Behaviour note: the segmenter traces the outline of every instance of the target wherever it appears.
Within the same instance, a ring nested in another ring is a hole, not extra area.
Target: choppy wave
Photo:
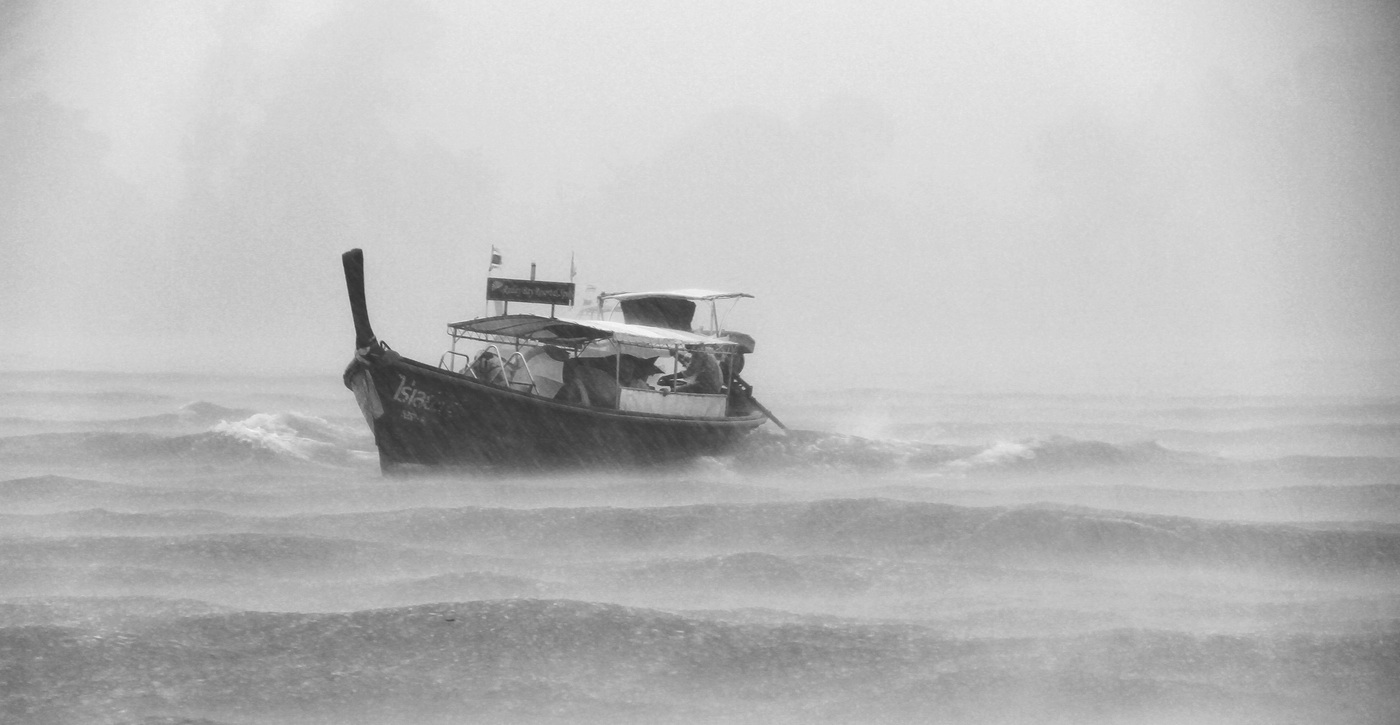
[[[0,439],[0,461],[35,464],[52,463],[58,466],[77,463],[102,464],[217,463],[277,462],[279,450],[273,446],[263,445],[247,436],[212,431],[204,433],[175,436],[163,436],[146,433],[118,433],[106,432],[38,434]],[[281,460],[296,460],[291,456],[284,456]]]
[[[742,466],[767,470],[824,468],[853,471],[921,471],[960,474],[1006,472],[1056,472],[1090,468],[1198,463],[1209,459],[1200,455],[1169,450],[1156,443],[1145,442],[1122,445],[1057,436],[1013,441],[998,441],[985,446],[949,445],[909,441],[870,439],[846,435],[797,430],[784,434],[760,430],[749,439],[735,457]]]
[[[249,573],[265,576],[321,577],[371,567],[406,572],[434,572],[472,560],[448,553],[383,543],[309,536],[250,533],[152,536],[87,536],[16,538],[0,540],[1,561],[7,566],[71,567],[104,564],[123,566],[134,563],[144,567],[198,572]]]
[[[639,471],[441,472],[405,479],[378,476],[371,437],[336,377],[292,381],[52,374],[19,381],[38,393],[1,393],[0,522],[0,719],[44,725],[262,725],[266,723],[653,722],[1281,722],[1400,723],[1400,456],[1392,456],[1396,402],[1239,399],[1147,401],[1031,396],[1000,398],[861,391],[770,403],[786,419],[847,434],[761,429],[730,455]]]
[[[1043,507],[973,508],[881,499],[848,499],[793,503],[678,506],[648,509],[438,510],[319,518],[306,522],[310,529],[330,532],[354,530],[366,536],[443,545],[468,543],[502,553],[576,548],[583,551],[684,551],[695,550],[792,552],[866,556],[922,556],[1013,563],[1032,559],[1070,564],[1202,565],[1242,568],[1283,568],[1317,572],[1400,571],[1400,535],[1395,532],[1318,530],[1282,525],[1200,521],[1194,519]]]
[[[948,470],[969,472],[989,470],[1051,472],[1101,467],[1134,466],[1149,464],[1169,464],[1200,461],[1202,457],[1169,450],[1153,442],[1119,445],[1096,441],[1085,441],[1062,437],[1052,437],[1015,442],[998,442],[971,456],[953,461],[947,466]]]
[[[942,465],[969,454],[970,448],[904,441],[870,439],[853,436],[801,430],[777,433],[762,428],[748,438],[735,457],[744,466],[769,470],[791,468],[815,468],[885,470],[903,467],[925,467]]]
[[[180,407],[175,411],[142,416],[118,418],[99,418],[87,417],[68,419],[45,417],[0,417],[0,435],[64,434],[105,432],[110,433],[142,433],[167,436],[202,432],[223,421],[243,419],[253,415],[255,411],[230,408],[203,401],[196,401]]]
[[[1048,487],[1032,481],[1028,485],[986,486],[976,479],[959,486],[930,486],[923,479],[867,488],[867,493],[902,499],[977,506],[1043,504],[1050,503],[1091,508],[1243,522],[1268,522],[1391,530],[1400,524],[1400,484],[1356,482],[1356,470],[1347,468],[1327,485],[1296,483],[1272,469],[1261,471],[1247,468],[1240,472],[1247,487],[1219,487],[1220,478],[1203,477],[1191,480],[1192,488],[1124,484],[1110,477],[1107,481],[1070,482]],[[1381,480],[1397,480],[1393,477],[1375,476]],[[1263,479],[1268,485],[1253,485]]]
[[[1400,458],[1360,456],[1286,456],[1279,458],[1244,462],[1236,466],[1241,470],[1262,474],[1279,474],[1331,481],[1400,481]]]
[[[321,418],[293,413],[257,414],[239,421],[218,423],[210,433],[226,436],[249,445],[256,449],[269,451],[283,458],[301,461],[327,463],[346,463],[357,460],[364,460],[366,434],[349,428],[331,423]]]
[[[615,552],[811,555],[911,558],[1008,564],[1032,562],[1060,565],[1206,566],[1215,568],[1297,571],[1320,575],[1366,572],[1400,573],[1400,532],[1389,529],[1232,522],[1054,506],[970,507],[887,499],[829,499],[808,502],[692,505],[643,508],[431,508],[396,511],[284,517],[237,516],[204,511],[176,511],[146,514],[98,511],[0,518],[0,533],[27,537],[41,531],[73,537],[61,545],[37,538],[0,541],[11,563],[58,557],[65,560],[199,561],[199,556],[239,555],[250,562],[306,562],[311,568],[330,561],[345,541],[377,542],[398,551],[401,546],[426,547],[425,562],[446,551],[507,556],[576,551],[595,556]],[[369,555],[364,542],[336,556],[347,561]],[[316,538],[285,538],[290,530]],[[144,538],[102,539],[125,534]],[[718,559],[711,564],[722,569],[728,560]],[[201,532],[193,539],[178,532]]]
[[[4,710],[28,721],[95,722],[115,712],[259,722],[308,714],[348,722],[615,722],[620,721],[759,722],[964,720],[972,712],[978,721],[1172,719],[1210,718],[1375,724],[1393,722],[1400,710],[1392,685],[1400,675],[1400,642],[1395,635],[1215,635],[1128,628],[1054,639],[951,638],[923,627],[858,623],[736,623],[661,611],[579,601],[529,599],[435,604],[334,614],[238,612],[150,621],[115,635],[80,628],[17,626],[0,629],[0,651],[29,654],[29,674],[0,693]]]
[[[827,556],[783,556],[761,552],[741,552],[697,558],[666,559],[627,569],[617,574],[613,584],[621,587],[663,588],[670,591],[721,592],[750,592],[793,597],[845,595],[867,591],[889,572],[872,570],[877,566],[869,559]]]
[[[76,403],[94,405],[127,405],[138,404],[142,405],[167,403],[177,399],[173,395],[164,393],[131,389],[57,389],[59,390],[8,390],[0,391],[0,402],[15,404],[23,404],[37,402],[48,404]]]
[[[108,630],[138,627],[146,623],[155,623],[176,618],[231,613],[238,610],[193,599],[177,599],[149,596],[129,596],[125,597],[54,597],[14,598],[0,601],[0,629],[6,628],[47,626],[96,630]]]
[[[743,474],[802,474],[814,471],[866,474],[918,474],[957,477],[1028,476],[1117,469],[1141,472],[1231,469],[1307,475],[1324,468],[1337,475],[1371,480],[1400,472],[1400,457],[1286,455],[1245,462],[1171,448],[1155,441],[1117,442],[1052,435],[999,439],[975,445],[864,437],[808,430],[778,431],[763,427],[717,464]],[[0,423],[0,432],[19,429],[28,433],[0,438],[0,462],[24,463],[40,471],[47,461],[66,474],[68,464],[140,466],[154,464],[237,466],[254,462],[263,465],[364,466],[377,460],[371,435],[358,420],[339,422],[296,412],[256,412],[197,400],[168,413],[110,420],[48,421],[16,418]],[[1361,425],[1366,439],[1385,440],[1394,424]],[[1188,440],[1207,435],[1166,432],[1164,437]],[[1220,439],[1223,445],[1245,434],[1233,433]]]
[[[220,419],[203,432],[172,436],[146,432],[107,431],[44,433],[0,438],[0,462],[70,464],[75,462],[124,464],[139,463],[225,464],[234,463],[309,463],[339,465],[359,464],[374,458],[368,434],[315,417],[296,413],[258,413],[240,419],[226,420],[222,415],[232,410],[214,407],[198,409],[190,415],[197,420]]]
[[[0,481],[0,508],[9,513],[42,513],[91,509],[142,509],[197,508],[242,509],[270,504],[278,500],[270,495],[253,491],[229,490],[204,486],[171,488],[98,481],[51,475]]]

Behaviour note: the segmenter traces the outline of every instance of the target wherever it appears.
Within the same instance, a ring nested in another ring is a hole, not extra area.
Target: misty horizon
[[[1031,8],[979,3],[880,7],[629,4],[626,8],[330,1],[290,8],[248,1],[206,6],[14,2],[0,10],[0,290],[0,326],[11,334],[0,368],[338,374],[354,341],[337,256],[353,246],[365,249],[370,313],[379,336],[409,356],[432,362],[447,346],[443,323],[481,313],[490,249],[502,250],[505,275],[563,279],[576,259],[579,283],[612,291],[699,286],[753,293],[734,319],[759,340],[753,376],[767,386],[895,387],[891,377],[952,389],[1144,393],[1397,394],[1400,390],[1400,205],[1400,13],[1387,3],[1068,4]]]

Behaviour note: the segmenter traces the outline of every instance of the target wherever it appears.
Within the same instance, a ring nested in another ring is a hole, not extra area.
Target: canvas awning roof
[[[449,328],[464,336],[507,338],[568,346],[577,348],[592,342],[608,339],[623,344],[654,348],[668,348],[694,344],[715,348],[733,346],[732,341],[685,331],[604,320],[568,320],[523,314],[516,314],[472,319],[448,324]]]
[[[711,301],[723,299],[750,298],[754,296],[746,293],[727,292],[699,289],[681,289],[666,291],[637,292],[605,294],[600,297],[604,299],[629,300],[648,298],[658,298],[681,299],[696,301]]]
[[[574,342],[581,343],[605,337],[596,329],[569,321],[528,314],[514,314],[479,318],[449,323],[449,328],[466,333],[555,342]]]
[[[678,290],[605,294],[599,299],[619,301],[625,322],[632,324],[687,331],[691,331],[697,303],[708,302],[711,306],[711,320],[714,321],[714,305],[717,301],[753,297],[745,293],[727,292],[699,289],[682,289]]]

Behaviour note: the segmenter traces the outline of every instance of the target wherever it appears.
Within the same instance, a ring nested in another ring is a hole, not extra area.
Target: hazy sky
[[[371,316],[379,336],[410,356],[434,362],[445,346],[444,322],[480,313],[490,246],[503,250],[507,274],[565,277],[573,253],[583,282],[614,290],[691,286],[740,289],[757,295],[733,319],[760,339],[752,376],[773,385],[897,386],[901,376],[962,390],[1158,392],[1400,392],[1400,11],[1394,3],[1315,0],[1138,2],[682,3],[423,2],[376,0],[169,2],[0,2],[0,329],[7,333],[0,368],[339,372],[354,341],[337,255],[352,246],[366,249]]]

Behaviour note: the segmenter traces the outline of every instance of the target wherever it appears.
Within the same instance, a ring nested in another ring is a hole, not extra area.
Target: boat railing
[[[534,393],[537,388],[537,383],[526,359],[520,351],[516,351],[508,359],[504,365],[508,383],[512,388],[521,390],[528,393]],[[529,382],[516,380],[516,373],[523,368]],[[518,367],[515,366],[518,359]]]
[[[467,353],[458,352],[454,349],[446,351],[439,359],[439,368],[467,376],[477,380],[481,378],[472,368],[472,356]],[[490,351],[500,360],[501,356],[499,348],[495,344],[486,346],[478,355],[478,360],[481,354]],[[454,370],[450,361],[454,361],[461,358],[462,366],[460,370]],[[511,359],[519,355],[518,351]]]
[[[460,374],[476,377],[470,368],[471,362],[471,357],[469,354],[458,352],[454,350],[449,350],[443,354],[439,362],[439,368],[452,372],[456,372]],[[454,370],[452,363],[459,357],[462,362],[460,370]]]

